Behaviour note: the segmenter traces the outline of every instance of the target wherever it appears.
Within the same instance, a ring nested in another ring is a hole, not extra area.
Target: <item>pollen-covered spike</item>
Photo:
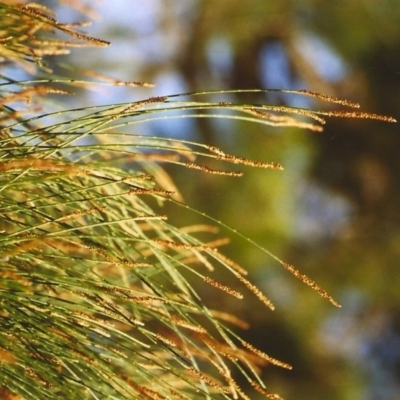
[[[219,391],[223,393],[229,393],[229,390],[226,389],[222,386],[223,385],[212,378],[204,374],[192,366],[188,366],[186,367],[187,371],[196,376],[211,386],[215,388]]]
[[[241,339],[240,340],[240,341],[245,348],[249,350],[253,353],[257,355],[258,357],[262,358],[272,364],[280,367],[286,369],[291,370],[293,367],[291,365],[274,358],[254,347],[252,345]]]
[[[18,10],[26,14],[31,15],[48,23],[55,26],[60,30],[66,33],[79,39],[87,41],[97,46],[109,46],[110,42],[103,40],[91,37],[69,29],[65,25],[58,22],[55,18],[51,17],[44,13],[39,11],[35,8],[30,5],[21,5],[23,6],[18,6]]]
[[[79,39],[87,41],[96,46],[101,46],[101,47],[105,46],[109,46],[111,43],[108,41],[88,36],[72,30],[66,28],[62,25],[58,23],[57,24],[57,28],[66,33]]]
[[[201,326],[197,326],[190,323],[184,320],[183,319],[173,315],[171,315],[170,317],[169,315],[169,320],[173,323],[177,325],[185,328],[194,332],[199,333],[207,333],[207,331]]]
[[[157,97],[152,97],[141,101],[135,102],[130,105],[124,109],[121,113],[126,113],[134,111],[139,108],[154,103],[163,103],[169,98],[166,96],[161,96]]]
[[[239,281],[243,283],[252,293],[256,295],[257,298],[273,311],[275,308],[274,304],[254,285],[245,278],[239,273],[235,271],[234,272],[235,276],[237,277]]]
[[[239,292],[225,285],[224,285],[217,281],[212,278],[208,277],[203,277],[204,281],[212,286],[213,286],[239,299],[243,299],[243,295]]]
[[[242,172],[227,171],[215,170],[211,169],[208,167],[191,162],[189,162],[184,164],[185,167],[192,169],[196,169],[201,171],[204,172],[217,175],[221,175],[235,177],[239,177],[244,176]]]
[[[287,90],[289,91],[284,91],[288,93],[300,94],[316,98],[323,101],[326,101],[346,106],[354,108],[359,108],[361,104],[344,99],[341,99],[334,96],[326,95],[311,91],[305,90]]]
[[[240,164],[260,168],[266,168],[271,169],[284,170],[281,164],[274,162],[262,162],[254,161],[240,157],[235,156],[233,155],[229,155],[225,153],[220,149],[214,146],[206,146],[211,152],[217,155],[217,160],[221,160],[229,162],[235,164]]]
[[[128,194],[141,195],[147,194],[148,195],[158,195],[167,196],[171,196],[176,192],[171,191],[167,191],[162,189],[149,189],[137,187],[128,191]]]
[[[327,116],[338,117],[349,118],[368,119],[379,120],[379,121],[395,123],[397,122],[397,120],[390,116],[388,116],[377,114],[365,112],[343,111],[330,111],[328,112],[324,112],[323,114]]]
[[[262,109],[254,108],[244,108],[245,111],[252,113],[261,117],[266,117],[264,113],[265,113],[264,109],[270,111],[288,113],[306,116],[314,119],[323,125],[327,122],[323,118],[319,117],[314,111],[305,109],[294,108],[282,106],[273,106],[267,105],[269,106],[263,106]]]
[[[250,398],[241,391],[240,388],[231,375],[231,371],[227,368],[223,368],[218,365],[215,365],[215,366],[220,374],[226,381],[228,384],[233,397],[233,399],[238,399],[238,393],[242,398],[244,400],[250,400]]]
[[[290,272],[297,278],[309,286],[317,292],[318,292],[320,296],[327,299],[335,306],[340,308],[341,306],[340,304],[335,301],[332,297],[314,281],[310,278],[299,271],[292,265],[281,261],[281,265]]]
[[[58,22],[54,18],[47,15],[42,12],[39,11],[34,7],[30,5],[20,5],[22,6],[18,6],[17,8],[24,13],[31,15],[35,17],[44,19],[45,20],[54,24],[58,24]]]

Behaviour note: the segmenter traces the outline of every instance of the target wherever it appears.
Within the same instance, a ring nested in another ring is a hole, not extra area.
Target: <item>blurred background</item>
[[[249,321],[251,328],[242,333],[245,338],[269,354],[293,365],[292,372],[269,366],[262,373],[268,389],[288,399],[305,400],[400,400],[400,125],[367,120],[329,119],[323,134],[292,128],[271,128],[256,124],[203,118],[194,120],[185,119],[142,125],[131,129],[132,133],[166,135],[212,144],[240,157],[283,163],[284,171],[258,170],[244,167],[245,176],[241,178],[209,176],[198,171],[168,168],[188,204],[235,228],[314,279],[343,305],[337,309],[247,242],[235,237],[222,251],[249,270],[250,278],[278,307],[271,313],[250,292],[242,302],[208,288],[197,288],[210,302]],[[134,101],[152,96],[215,89],[276,88],[307,89],[360,102],[364,111],[386,114],[400,120],[400,5],[398,0],[290,0],[198,0],[125,0],[87,3],[95,7],[100,19],[85,32],[113,42],[108,49],[77,50],[72,53],[76,64],[123,80],[148,81],[156,84],[155,89],[134,89],[122,88],[85,94],[78,101],[100,103]],[[218,96],[218,101],[244,101],[326,109],[338,109],[309,98],[274,93],[269,95]],[[199,216],[170,210],[178,227],[199,221]],[[67,10],[59,10],[59,20],[68,20]]]

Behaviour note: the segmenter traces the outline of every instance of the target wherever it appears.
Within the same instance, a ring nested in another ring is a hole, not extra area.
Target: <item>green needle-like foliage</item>
[[[316,111],[261,104],[234,104],[200,100],[222,91],[149,98],[143,101],[47,113],[45,98],[46,94],[66,92],[55,86],[89,83],[49,77],[18,82],[2,75],[0,95],[2,129],[0,135],[0,327],[0,393],[3,399],[223,399],[248,398],[233,378],[235,369],[240,371],[255,389],[272,399],[279,399],[278,395],[270,393],[258,376],[259,367],[269,364],[291,369],[289,365],[259,351],[238,336],[233,329],[247,324],[225,310],[211,310],[193,287],[200,281],[239,299],[252,293],[270,309],[275,307],[245,276],[247,271],[217,250],[224,240],[213,237],[220,222],[208,220],[211,224],[178,228],[170,224],[161,207],[166,201],[187,209],[158,163],[171,163],[213,174],[241,176],[237,169],[214,170],[206,166],[208,158],[239,165],[280,170],[281,166],[272,162],[258,162],[230,155],[215,147],[182,140],[125,133],[129,127],[162,118],[231,118],[278,126],[296,126],[319,131],[324,116],[374,118],[392,122],[388,117],[350,111]],[[32,64],[42,69],[42,55],[62,53],[69,47],[87,44],[102,45],[106,42],[88,37],[56,21],[45,7],[1,5],[0,53],[7,63],[33,72]],[[284,267],[333,303],[338,305],[321,287],[288,264],[262,249]],[[224,269],[242,285],[243,293],[212,277],[216,269]],[[291,91],[355,108],[359,105],[330,97],[303,91]],[[77,42],[54,39],[54,30],[69,35]],[[28,102],[36,99],[42,108],[40,112]],[[199,240],[199,234],[210,237],[209,242]]]

